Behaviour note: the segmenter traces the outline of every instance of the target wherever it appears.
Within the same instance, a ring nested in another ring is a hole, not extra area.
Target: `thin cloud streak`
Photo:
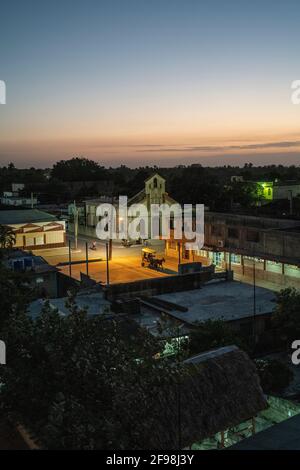
[[[147,150],[144,145],[140,146],[145,148],[136,150],[136,152],[146,153],[151,152],[193,152],[199,151],[206,152],[214,152],[238,150],[256,150],[276,148],[284,149],[285,148],[291,148],[300,146],[300,140],[294,141],[288,141],[274,142],[251,144],[238,145],[216,146],[190,146],[176,147],[162,146],[158,148],[152,149],[148,146]]]

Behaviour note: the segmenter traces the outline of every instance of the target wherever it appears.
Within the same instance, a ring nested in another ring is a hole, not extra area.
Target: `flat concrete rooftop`
[[[179,325],[177,324],[177,320],[172,318],[168,320],[164,317],[163,324],[164,327],[162,331],[160,326],[162,322],[161,312],[150,309],[142,305],[140,313],[132,314],[130,316],[139,326],[144,328],[151,334],[159,338],[165,338],[177,336],[185,336],[189,334],[189,327],[183,323]]]
[[[199,289],[159,295],[152,298],[175,304],[172,309],[167,303],[165,308],[160,309],[176,318],[189,324],[193,324],[211,319],[216,320],[232,321],[253,316],[253,295],[254,291],[253,286],[235,281],[211,281]],[[270,290],[256,286],[256,314],[261,315],[270,313],[274,310],[275,304],[275,294]],[[176,305],[179,307],[177,311]]]
[[[109,308],[110,304],[107,300],[105,300],[102,292],[100,293],[93,293],[81,294],[77,295],[75,301],[78,308],[86,309],[89,315],[99,315],[104,313],[107,308]],[[52,309],[58,309],[59,315],[65,316],[69,314],[69,311],[66,305],[68,298],[57,298],[55,299],[49,299],[49,304]],[[40,315],[45,302],[44,300],[39,299],[32,302],[29,306],[29,313],[32,318],[35,318]]]

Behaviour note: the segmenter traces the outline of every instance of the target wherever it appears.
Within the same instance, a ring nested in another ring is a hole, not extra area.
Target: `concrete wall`
[[[11,225],[15,231],[16,241],[14,247],[23,249],[32,250],[65,246],[66,240],[66,236],[65,221],[54,221],[52,222],[36,222],[33,224],[15,224]]]
[[[166,293],[190,290],[199,288],[204,283],[210,280],[214,277],[213,266],[212,268],[202,272],[158,278],[148,279],[127,283],[114,284],[106,288],[106,298],[109,300],[115,300],[119,298],[128,298],[144,296],[152,296]],[[227,273],[223,273],[223,277],[226,278]]]
[[[66,297],[68,289],[76,289],[80,286],[80,282],[60,272],[58,272],[57,282],[58,290],[57,297]]]

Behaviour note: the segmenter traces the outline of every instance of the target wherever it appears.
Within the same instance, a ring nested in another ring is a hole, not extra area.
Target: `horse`
[[[165,259],[163,258],[158,258],[160,259],[154,258],[153,258],[150,263],[150,266],[156,269],[161,268],[161,269],[163,268],[163,264],[165,261]]]

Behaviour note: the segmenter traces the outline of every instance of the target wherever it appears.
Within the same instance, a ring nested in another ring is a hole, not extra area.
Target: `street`
[[[142,245],[136,245],[129,247],[124,247],[118,242],[114,242],[112,250],[112,259],[109,263],[109,277],[110,283],[114,283],[129,282],[148,278],[161,277],[173,274],[177,274],[177,265],[173,259],[167,261],[164,265],[164,271],[159,271],[141,266],[141,255]],[[96,250],[90,249],[95,240],[88,237],[78,235],[77,250],[74,249],[74,236],[69,234],[67,239],[71,241],[71,261],[84,261],[80,264],[71,265],[71,276],[80,281],[80,272],[87,274],[86,263],[86,242],[88,246],[88,257],[90,261],[96,259],[101,259],[101,261],[89,262],[88,271],[90,277],[98,282],[107,283],[106,250],[106,245],[104,241],[96,240]],[[67,245],[66,247],[52,249],[38,250],[34,253],[41,256],[50,264],[57,266],[61,271],[69,276],[69,265],[60,266],[60,263],[68,263],[69,259],[69,249]],[[158,256],[163,256],[163,253],[158,253]]]
[[[80,281],[80,272],[87,274],[86,263],[86,242],[88,247],[88,260],[102,260],[89,263],[88,272],[89,276],[98,282],[107,283],[106,252],[106,243],[100,240],[95,240],[85,236],[79,235],[78,237],[77,250],[74,249],[74,238],[73,234],[68,234],[67,247],[38,250],[34,253],[41,256],[50,264],[58,267],[65,274],[69,275],[69,265],[62,265],[69,261],[69,249],[68,244],[71,240],[71,261],[83,261],[82,263],[71,266],[71,276]],[[176,274],[178,269],[177,260],[173,258],[169,258],[162,252],[158,252],[158,257],[165,257],[164,270],[160,271],[141,266],[141,255],[142,245],[134,245],[130,247],[125,247],[119,242],[113,242],[112,255],[112,259],[109,263],[109,277],[110,283],[116,283],[129,282],[143,279],[161,277],[169,275]],[[277,292],[285,286],[279,286],[269,281],[263,280],[256,278],[256,285],[260,287],[264,287]],[[234,273],[234,280],[250,284],[253,284],[253,279]],[[96,241],[96,250],[91,250],[92,244]]]

